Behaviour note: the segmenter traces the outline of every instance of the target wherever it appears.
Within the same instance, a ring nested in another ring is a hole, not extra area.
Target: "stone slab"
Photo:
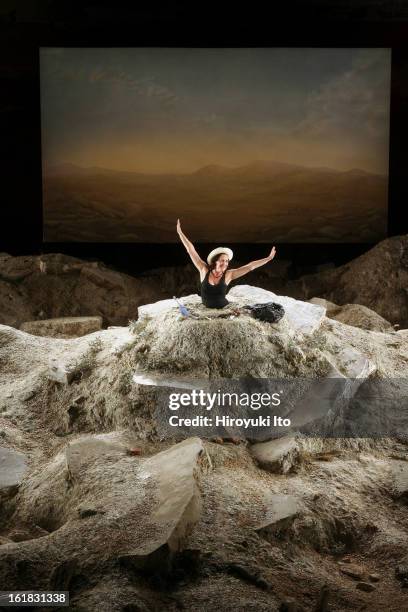
[[[139,556],[145,557],[166,544],[170,550],[180,550],[191,528],[195,524],[199,517],[201,509],[201,499],[197,485],[196,474],[198,457],[205,450],[202,442],[199,438],[191,437],[155,455],[144,462],[142,468],[144,474],[156,484],[156,490],[157,504],[152,510],[149,520],[156,525],[156,536],[135,552]]]
[[[305,334],[311,334],[319,328],[326,314],[326,310],[324,307],[295,299],[290,297],[277,295],[270,291],[248,285],[238,285],[233,287],[228,294],[228,298],[242,300],[246,303],[264,303],[272,301],[281,304],[284,308],[286,317],[293,329],[297,332]]]
[[[160,374],[137,372],[131,377],[136,384],[144,386],[165,387],[172,388],[205,390],[209,387],[210,379],[195,379],[187,377],[179,376],[168,377]]]
[[[101,316],[86,316],[82,317],[65,317],[23,322],[20,326],[21,330],[33,335],[49,337],[62,338],[79,337],[101,330],[103,321]]]
[[[259,465],[264,469],[271,472],[284,474],[290,472],[299,462],[299,449],[298,445],[293,437],[284,437],[265,442],[256,443],[250,447],[251,453]]]
[[[290,524],[301,512],[303,508],[301,504],[297,498],[291,495],[277,494],[269,494],[265,499],[266,512],[260,521],[256,526],[256,530],[265,532],[272,531],[276,528],[281,526]]]
[[[12,449],[5,447],[0,447],[0,490],[2,489],[19,485],[27,469],[27,467],[25,455]]]

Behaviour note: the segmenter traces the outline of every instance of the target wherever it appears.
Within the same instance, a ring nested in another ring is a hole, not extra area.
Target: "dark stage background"
[[[84,258],[99,259],[121,270],[134,273],[164,265],[186,264],[189,258],[181,244],[166,245],[113,243],[42,243],[42,186],[39,63],[39,46],[103,47],[108,46],[243,47],[248,46],[311,47],[388,47],[392,49],[388,236],[408,233],[408,225],[404,218],[404,210],[408,197],[406,181],[408,126],[408,4],[404,2],[327,0],[273,4],[273,13],[256,4],[243,10],[236,7],[227,15],[221,13],[220,5],[210,4],[201,5],[175,2],[162,7],[154,3],[129,9],[119,4],[84,1],[80,3],[62,0],[43,2],[10,2],[0,7],[1,55],[0,73],[2,173],[0,251],[18,255],[60,252]],[[275,244],[279,258],[292,260],[294,273],[307,271],[307,267],[331,261],[337,265],[347,262],[370,248],[371,244]],[[236,256],[240,261],[266,256],[269,251],[266,244],[248,245],[236,244]],[[203,256],[216,244],[196,245]],[[188,223],[183,229],[188,233]]]

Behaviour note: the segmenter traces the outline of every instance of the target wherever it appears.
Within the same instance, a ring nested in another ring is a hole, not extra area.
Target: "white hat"
[[[214,249],[209,253],[209,254],[207,258],[207,264],[211,264],[212,259],[217,255],[222,253],[227,255],[230,261],[233,257],[233,252],[230,248],[226,247],[219,247]]]

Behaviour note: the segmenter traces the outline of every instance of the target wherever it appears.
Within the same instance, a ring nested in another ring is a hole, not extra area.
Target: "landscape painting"
[[[40,49],[43,188],[43,239],[47,242],[117,242],[166,243],[177,242],[176,221],[180,218],[184,229],[194,242],[289,243],[376,242],[387,236],[391,49],[375,48],[44,48]]]

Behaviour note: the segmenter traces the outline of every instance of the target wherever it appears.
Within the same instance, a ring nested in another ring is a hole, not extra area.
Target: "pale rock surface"
[[[12,487],[19,485],[23,477],[27,470],[26,458],[24,454],[0,445],[0,491]]]
[[[291,421],[291,428],[298,428],[319,419],[325,419],[329,427],[333,418],[339,418],[343,413],[363,382],[376,370],[376,365],[353,347],[347,346],[338,349],[334,355],[325,353],[331,368],[325,377],[314,381],[310,380],[301,399],[287,415]]]
[[[147,374],[137,372],[133,375],[132,379],[136,384],[146,386],[151,386],[166,387],[178,389],[205,390],[209,387],[209,383],[208,379],[199,378],[197,379],[180,375],[180,376],[169,377],[155,374]]]
[[[49,369],[48,376],[49,380],[59,383],[67,385],[70,383],[73,377],[73,373],[64,363],[60,363],[56,358],[51,357],[49,361]]]
[[[408,502],[408,461],[395,461],[391,467],[392,481],[392,485],[393,493],[396,498],[404,500]]]
[[[190,438],[152,457],[144,462],[142,466],[142,477],[152,478],[157,484],[157,504],[152,511],[151,520],[159,527],[157,539],[151,541],[135,551],[136,555],[147,555],[166,543],[170,550],[177,551],[183,547],[185,541],[193,526],[199,518],[201,509],[201,501],[197,481],[198,469],[197,462],[204,449],[202,442],[199,438]]]
[[[302,512],[303,507],[300,501],[294,495],[274,494],[265,495],[264,503],[266,507],[266,511],[260,522],[255,528],[263,534],[274,533],[281,528],[285,528]]]
[[[172,297],[168,299],[160,300],[151,304],[145,304],[138,307],[138,319],[141,319],[145,317],[154,317],[161,314],[173,309],[178,310],[178,306],[176,302]],[[182,304],[187,305],[201,304],[201,297],[192,293],[191,295],[185,296],[179,300]]]
[[[293,329],[297,332],[305,334],[310,334],[318,329],[325,315],[325,309],[321,306],[300,301],[294,299],[289,297],[278,295],[270,291],[248,285],[237,285],[232,288],[228,294],[230,298],[244,301],[246,303],[265,303],[271,301],[281,304],[285,311],[285,315]]]
[[[375,364],[358,350],[350,346],[342,346],[344,347],[339,347],[334,356],[328,356],[329,362],[333,364],[333,366],[339,370],[340,374],[348,378],[356,379],[369,377],[375,370]]]
[[[299,447],[294,437],[284,437],[264,442],[256,443],[251,446],[251,453],[256,461],[262,468],[274,473],[286,474],[294,469],[299,465],[300,459]]]

